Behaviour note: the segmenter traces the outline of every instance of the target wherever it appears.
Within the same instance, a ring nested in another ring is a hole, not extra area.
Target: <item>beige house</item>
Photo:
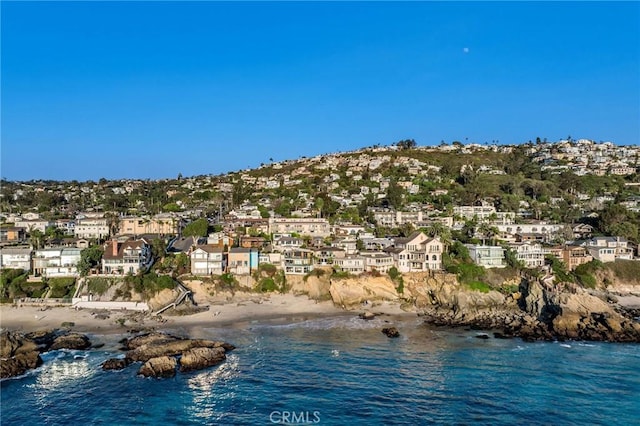
[[[590,262],[593,258],[586,247],[578,246],[560,246],[549,249],[549,253],[562,261],[568,270],[573,270],[579,265]]]
[[[169,234],[173,235],[178,233],[177,224],[178,222],[173,218],[168,216],[156,217],[125,216],[119,218],[119,230],[118,235],[131,235],[154,234],[159,234],[164,235]]]
[[[269,218],[269,233],[296,233],[302,235],[326,237],[330,235],[330,227],[329,223],[326,219],[318,218]]]
[[[228,253],[228,264],[227,268],[228,272],[237,275],[247,275],[257,268],[259,260],[259,255],[258,250],[248,248],[236,247],[230,249]]]

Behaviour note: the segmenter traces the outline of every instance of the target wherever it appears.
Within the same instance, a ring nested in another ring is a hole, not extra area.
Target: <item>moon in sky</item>
[[[463,50],[464,53],[469,53],[469,49],[468,47],[464,47]]]

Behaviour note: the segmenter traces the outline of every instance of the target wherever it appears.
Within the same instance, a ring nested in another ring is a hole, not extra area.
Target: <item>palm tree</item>
[[[118,214],[114,212],[110,212],[105,215],[105,217],[106,217],[109,229],[110,235],[115,235],[118,233],[120,224],[120,220]]]
[[[40,230],[36,229],[34,229],[32,225],[29,229],[29,238],[34,248],[35,249],[39,249],[44,235]]]
[[[451,229],[439,222],[434,222],[429,226],[423,229],[426,235],[433,238],[435,237],[439,237],[441,242],[446,246],[450,246],[452,243],[452,238]]]

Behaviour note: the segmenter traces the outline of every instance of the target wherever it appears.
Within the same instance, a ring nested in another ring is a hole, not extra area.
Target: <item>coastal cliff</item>
[[[413,295],[416,307],[427,323],[445,326],[468,326],[476,329],[495,330],[499,337],[517,336],[529,340],[583,340],[629,342],[640,342],[640,324],[622,310],[610,299],[603,295],[597,296],[580,287],[559,285],[550,287],[536,279],[522,279],[518,291],[507,295],[494,291],[484,293],[470,290],[458,284],[454,277],[437,276],[431,278],[415,276],[405,280],[409,283],[407,293]]]

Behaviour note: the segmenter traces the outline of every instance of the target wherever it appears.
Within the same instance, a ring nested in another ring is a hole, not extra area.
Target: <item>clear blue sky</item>
[[[640,3],[550,2],[342,3],[103,2],[1,2],[1,101],[1,176],[13,180],[48,179],[153,178],[215,174],[275,161],[351,149],[412,138],[420,145],[432,145],[444,141],[519,143],[541,136],[553,141],[569,136],[626,144],[640,144]]]

